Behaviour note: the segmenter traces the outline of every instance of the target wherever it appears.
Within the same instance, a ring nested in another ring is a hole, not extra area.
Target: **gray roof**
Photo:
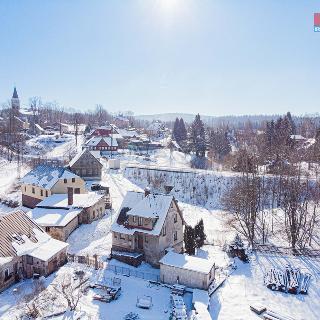
[[[14,236],[26,235],[31,241],[36,242],[37,240],[36,235],[35,237],[34,229],[44,232],[41,228],[22,211],[16,211],[6,215],[0,216],[0,256],[6,257],[9,256],[16,256],[16,251],[12,244],[15,240]]]
[[[23,177],[22,182],[24,184],[28,184],[38,186],[47,189],[51,189],[59,179],[69,178],[78,178],[80,177],[63,167],[55,167],[48,165],[39,165],[36,167]]]

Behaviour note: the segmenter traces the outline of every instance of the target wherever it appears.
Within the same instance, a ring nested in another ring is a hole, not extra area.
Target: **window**
[[[133,216],[133,223],[137,222],[136,221],[136,216]]]
[[[41,188],[40,193],[40,195],[43,196],[43,190]]]
[[[67,179],[64,179],[64,183],[66,184],[67,183]]]
[[[7,267],[7,270],[6,268],[4,272],[5,280],[5,281],[9,279],[11,277],[10,272],[10,271]]]
[[[177,213],[175,213],[174,218],[174,223],[178,222],[177,221]]]
[[[162,236],[165,236],[166,234],[166,225],[164,225],[162,231]]]
[[[114,238],[117,239],[117,233],[114,233]]]
[[[45,227],[45,231],[48,232],[50,232],[50,227]]]
[[[75,183],[75,178],[72,178],[72,183]]]
[[[46,197],[48,197],[48,191],[46,189]]]
[[[95,217],[95,210],[93,210],[93,220]]]
[[[120,239],[125,240],[125,235],[120,233]]]
[[[27,255],[27,264],[32,265],[33,263],[33,257]]]
[[[32,187],[32,193],[35,194],[35,189],[36,188]]]
[[[148,238],[149,237],[145,236],[145,242],[148,243]]]
[[[75,188],[74,191],[75,189],[75,194],[80,194],[80,188]]]
[[[27,189],[25,185],[24,189],[26,193],[26,191]]]
[[[138,225],[141,226],[142,226],[143,222],[143,221],[142,217],[138,217]]]
[[[178,237],[177,236],[177,231],[174,231],[174,241],[176,241]]]

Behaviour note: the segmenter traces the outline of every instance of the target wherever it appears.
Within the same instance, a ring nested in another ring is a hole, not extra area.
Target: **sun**
[[[157,0],[157,3],[159,7],[162,11],[169,12],[173,12],[177,10],[180,4],[181,0]]]

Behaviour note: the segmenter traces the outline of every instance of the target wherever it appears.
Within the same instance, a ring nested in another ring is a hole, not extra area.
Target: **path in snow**
[[[103,170],[102,183],[110,187],[110,193],[112,201],[112,205],[113,209],[107,211],[107,215],[102,218],[91,223],[82,225],[71,234],[67,241],[70,245],[69,252],[81,255],[89,254],[90,255],[97,254],[101,256],[107,256],[111,253],[112,238],[111,231],[110,233],[111,226],[116,216],[126,192],[130,190],[142,190],[133,184],[125,178],[124,178],[122,174],[116,171],[111,171]]]

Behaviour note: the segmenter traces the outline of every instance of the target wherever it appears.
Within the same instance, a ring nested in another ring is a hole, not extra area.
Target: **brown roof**
[[[20,211],[16,211],[2,216],[0,216],[0,256],[6,257],[11,256],[16,256],[16,251],[11,243],[14,241],[14,235],[20,236],[24,235],[34,242],[37,242],[33,229],[37,229],[44,232],[39,225],[28,217],[24,212]]]

